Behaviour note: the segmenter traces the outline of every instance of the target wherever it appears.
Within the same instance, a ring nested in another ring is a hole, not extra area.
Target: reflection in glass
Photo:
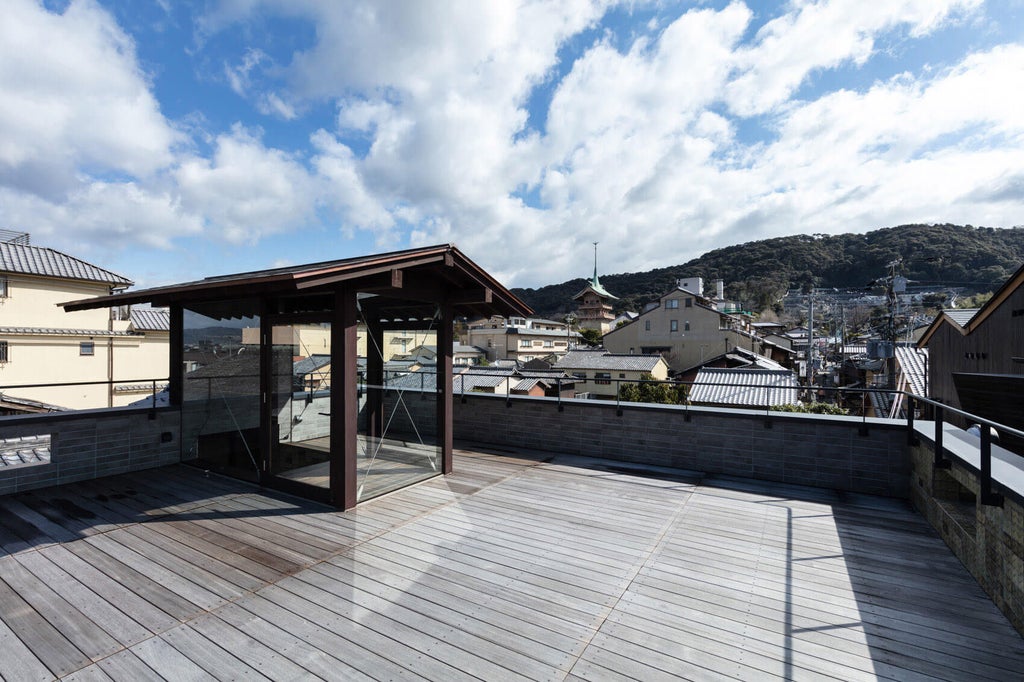
[[[317,324],[276,325],[272,327],[271,376],[271,443],[270,473],[290,481],[325,488],[330,488],[331,427],[331,331],[329,323]]]
[[[257,481],[259,468],[259,401],[260,389],[258,316],[242,319],[243,329],[235,319],[229,322],[186,308],[183,356],[183,402],[181,416],[182,460],[191,464],[246,480]],[[243,304],[232,301],[227,305],[244,310]]]
[[[441,472],[440,445],[437,434],[438,398],[436,380],[436,329],[412,331],[386,330],[373,334],[364,315],[361,326],[367,335],[365,357],[357,374],[359,403],[357,454],[357,501],[363,501],[437,475]],[[374,380],[371,364],[380,370]]]

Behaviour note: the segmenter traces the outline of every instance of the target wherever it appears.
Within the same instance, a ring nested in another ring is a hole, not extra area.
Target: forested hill
[[[759,311],[770,307],[791,288],[815,287],[862,288],[888,273],[888,264],[902,257],[902,274],[914,283],[964,287],[968,293],[996,289],[1024,263],[1024,227],[1002,229],[948,225],[906,225],[857,234],[825,235],[801,235],[757,241],[714,250],[681,265],[634,273],[601,275],[602,286],[621,299],[616,303],[616,312],[642,309],[644,305],[669,291],[680,277],[701,276],[709,288],[718,277],[726,281],[726,298],[742,302],[748,309]],[[585,286],[587,279],[579,278],[544,287],[513,290],[541,316],[555,317],[576,308],[571,298]]]

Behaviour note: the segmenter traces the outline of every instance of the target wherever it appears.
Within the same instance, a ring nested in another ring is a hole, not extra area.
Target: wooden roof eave
[[[362,280],[369,290],[376,291],[394,298],[434,303],[448,297],[455,305],[459,314],[532,314],[532,309],[451,245],[445,245],[384,255],[378,258],[362,258],[305,271],[295,269],[210,278],[195,282],[72,301],[60,304],[67,312],[144,303],[166,306],[175,303],[206,302],[236,298],[251,298],[274,293],[314,293],[317,288],[327,289],[336,284]],[[440,289],[421,285],[409,296],[414,287],[405,288],[402,284],[402,270],[424,268],[456,288],[464,290],[460,295],[442,294]],[[390,272],[391,282],[386,281]]]

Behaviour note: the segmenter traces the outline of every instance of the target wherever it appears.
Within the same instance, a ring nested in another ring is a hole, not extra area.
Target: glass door
[[[267,467],[271,484],[291,492],[316,499],[328,499],[330,486],[331,394],[331,330],[329,322],[305,322],[273,324],[271,329],[269,411],[270,446]]]

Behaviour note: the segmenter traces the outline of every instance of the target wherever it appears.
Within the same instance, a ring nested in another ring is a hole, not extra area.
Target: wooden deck
[[[0,675],[4,679],[324,679],[647,680],[670,679],[1021,679],[1024,674],[1024,642],[924,521],[903,503],[868,498],[838,499],[825,492],[617,467],[596,461],[457,451],[455,476],[436,478],[342,513],[180,466],[0,498]]]

